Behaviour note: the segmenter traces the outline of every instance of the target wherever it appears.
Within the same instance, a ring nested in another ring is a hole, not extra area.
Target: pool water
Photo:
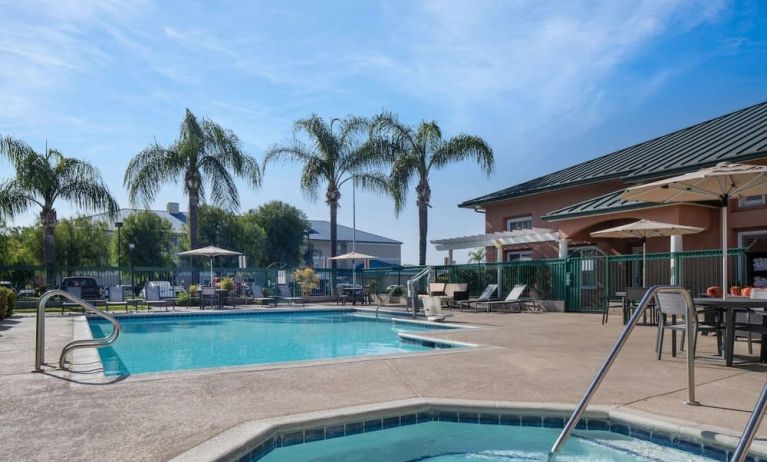
[[[404,341],[397,333],[407,331],[421,331],[435,329],[427,325],[397,321],[388,318],[376,319],[368,315],[346,312],[294,312],[290,313],[241,313],[235,314],[120,317],[121,334],[112,346],[98,349],[106,375],[121,375],[307,360],[425,351],[432,350],[430,346]],[[88,320],[94,337],[105,337],[112,331],[111,324],[99,318],[93,318]]]
[[[258,461],[263,462],[282,462],[293,461],[316,462],[427,462],[491,461],[514,462],[548,461],[548,451],[561,430],[552,428],[516,426],[469,424],[433,421],[419,424],[289,446],[275,449]],[[674,462],[681,461],[700,462],[717,460],[609,431],[577,430],[553,461],[558,462],[645,462]]]

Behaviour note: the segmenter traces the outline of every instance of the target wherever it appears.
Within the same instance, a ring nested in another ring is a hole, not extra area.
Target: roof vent
[[[169,214],[178,214],[179,212],[179,203],[177,202],[168,202],[166,206],[166,209]]]

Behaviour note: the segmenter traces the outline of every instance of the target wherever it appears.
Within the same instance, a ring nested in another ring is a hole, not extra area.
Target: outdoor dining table
[[[344,294],[348,294],[351,295],[352,303],[352,305],[356,305],[357,298],[359,293],[361,296],[362,290],[362,286],[344,286],[340,288],[342,290]]]
[[[735,339],[735,324],[736,312],[747,312],[753,310],[763,310],[767,304],[767,300],[754,299],[738,297],[724,298],[695,298],[694,302],[697,307],[704,307],[716,310],[724,313],[724,319],[725,329],[723,342],[726,367],[732,366],[733,362]],[[767,362],[767,335],[761,335],[760,362]]]
[[[217,301],[218,309],[223,309],[224,307],[224,302],[225,296],[228,291],[225,289],[215,289],[215,293],[217,294]]]

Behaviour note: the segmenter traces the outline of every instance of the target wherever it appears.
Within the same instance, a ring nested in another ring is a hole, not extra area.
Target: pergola
[[[561,239],[559,233],[555,230],[543,228],[524,229],[458,237],[445,239],[432,240],[431,243],[435,245],[436,250],[449,252],[449,263],[453,263],[453,250],[464,249],[472,249],[482,247],[496,247],[496,262],[502,262],[502,247],[508,245],[525,244],[547,242],[558,242],[560,257],[567,257],[567,239]],[[501,266],[497,266],[497,273],[498,293],[501,294]]]

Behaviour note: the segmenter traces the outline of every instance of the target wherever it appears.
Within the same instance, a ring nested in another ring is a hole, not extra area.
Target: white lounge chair
[[[430,296],[422,299],[423,301],[424,308],[428,321],[437,322],[441,322],[448,318],[454,316],[451,314],[442,312],[441,307],[441,301],[440,297],[436,296]]]
[[[459,303],[459,307],[462,311],[464,307],[470,308],[477,303],[489,301],[491,300],[493,295],[496,291],[498,287],[498,284],[488,284],[484,290],[478,298],[466,300]],[[474,306],[474,307],[476,311],[476,306]]]
[[[526,284],[516,284],[504,300],[500,300],[477,302],[475,306],[478,309],[484,307],[488,313],[490,311],[494,308],[509,307],[513,311],[512,307],[516,306],[516,312],[520,312],[523,304],[532,300],[530,299],[520,298],[526,288]]]

